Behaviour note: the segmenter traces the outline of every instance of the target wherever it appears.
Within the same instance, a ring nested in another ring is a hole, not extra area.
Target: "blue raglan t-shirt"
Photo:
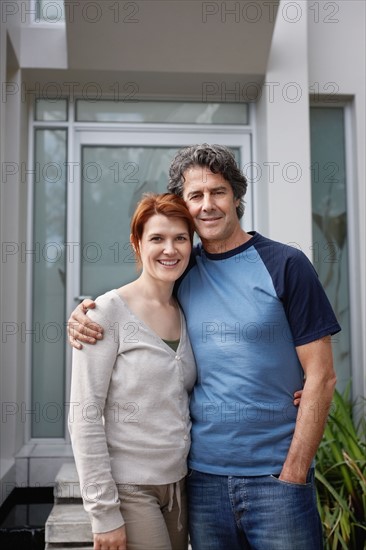
[[[250,240],[237,248],[222,254],[212,254],[204,251],[201,245],[195,247],[190,265],[178,284],[177,295],[186,317],[188,329],[197,364],[198,378],[191,397],[192,439],[189,467],[203,472],[221,475],[254,476],[280,472],[290,445],[295,425],[297,409],[293,404],[293,392],[302,387],[304,374],[296,353],[295,347],[338,332],[340,327],[311,263],[302,252],[292,247],[273,241],[253,232]]]

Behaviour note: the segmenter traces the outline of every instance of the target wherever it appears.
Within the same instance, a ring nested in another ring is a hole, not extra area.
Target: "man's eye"
[[[192,195],[190,198],[190,200],[196,200],[200,198],[200,195]]]

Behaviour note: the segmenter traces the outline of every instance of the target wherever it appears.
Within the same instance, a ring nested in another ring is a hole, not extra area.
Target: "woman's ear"
[[[141,269],[141,265],[140,250],[138,244],[137,245],[133,235],[131,233],[130,235],[130,241],[132,248],[133,249],[138,269]]]
[[[130,242],[133,249],[136,255],[136,248],[134,238],[132,234],[130,234]]]

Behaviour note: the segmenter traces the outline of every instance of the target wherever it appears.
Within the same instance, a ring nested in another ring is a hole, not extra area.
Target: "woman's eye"
[[[186,241],[187,239],[186,237],[182,235],[183,236],[178,236],[177,239],[179,241]]]

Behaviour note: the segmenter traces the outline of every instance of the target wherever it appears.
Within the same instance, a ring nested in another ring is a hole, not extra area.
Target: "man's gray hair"
[[[195,145],[184,148],[178,151],[171,164],[169,172],[169,178],[168,191],[177,195],[183,198],[183,186],[185,181],[184,174],[186,170],[194,166],[205,167],[212,172],[216,174],[221,174],[226,181],[231,185],[235,199],[241,200],[236,210],[239,219],[244,215],[244,198],[247,188],[247,181],[237,164],[234,155],[227,147],[220,145],[210,145],[205,143],[200,145]]]

